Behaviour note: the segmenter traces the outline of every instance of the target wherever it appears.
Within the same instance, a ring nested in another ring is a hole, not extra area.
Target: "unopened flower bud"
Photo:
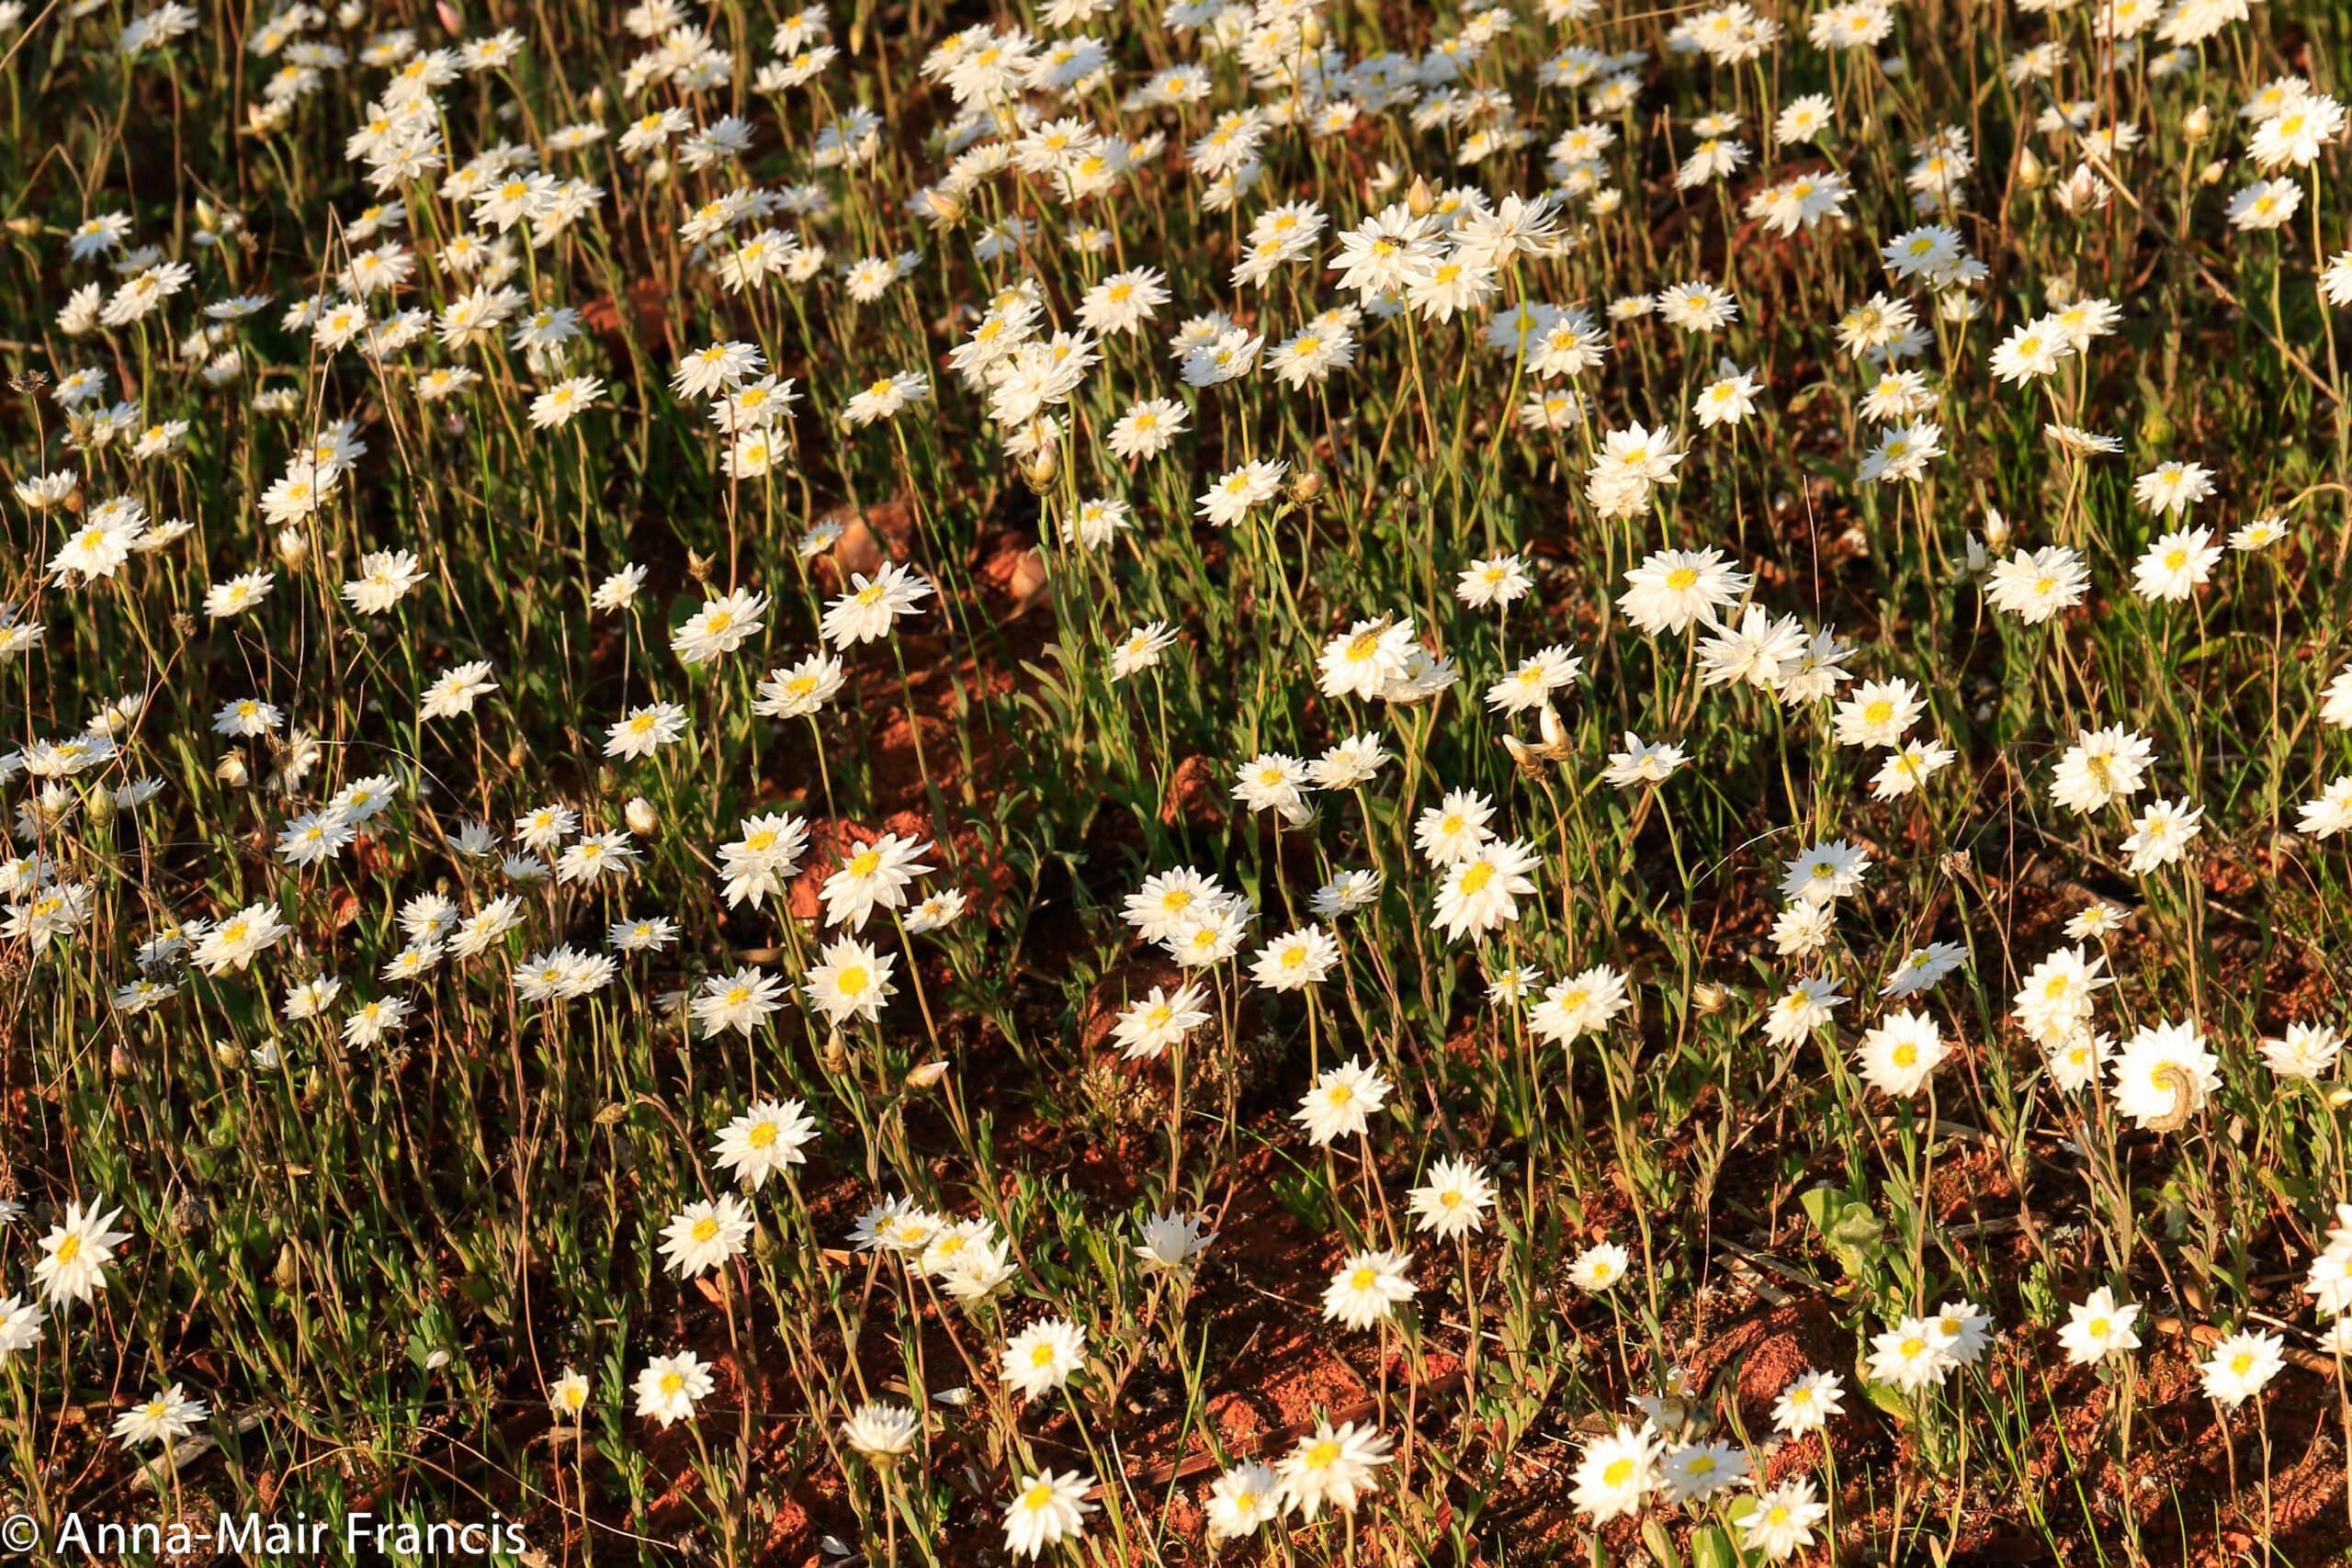
[[[221,758],[216,768],[216,775],[220,782],[232,788],[243,788],[250,781],[250,773],[242,751],[232,750]]]
[[[1434,210],[1435,199],[1424,177],[1416,175],[1408,192],[1407,204],[1408,209],[1414,217],[1425,217]]]
[[[642,837],[652,836],[660,824],[655,808],[647,799],[640,795],[632,797],[624,807],[625,819],[631,833]]]
[[[1043,494],[1052,486],[1057,472],[1057,459],[1054,449],[1049,446],[1041,449],[1022,465],[1022,478],[1033,491]]]
[[[1323,481],[1318,471],[1311,469],[1302,469],[1293,478],[1290,487],[1292,501],[1300,505],[1310,504],[1318,498],[1323,489]]]
[[[1541,734],[1546,750],[1556,754],[1570,748],[1572,743],[1563,722],[1551,704],[1547,702],[1541,706],[1539,716]]]
[[[2021,152],[2017,171],[2018,182],[2021,188],[2030,191],[2040,188],[2046,181],[2048,176],[2046,165],[2033,152],[2030,147]]]
[[[2212,116],[2209,106],[2200,103],[2186,116],[2182,124],[2182,132],[2187,141],[2193,145],[2209,139],[2212,133]]]
[[[289,572],[299,573],[306,567],[311,554],[310,541],[296,525],[288,525],[280,530],[277,538],[277,549],[279,559]]]

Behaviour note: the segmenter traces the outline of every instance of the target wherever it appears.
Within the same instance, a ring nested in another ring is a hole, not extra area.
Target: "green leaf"
[[[1271,1186],[1279,1202],[1305,1225],[1317,1234],[1322,1234],[1332,1227],[1329,1183],[1320,1168],[1304,1168],[1295,1177],[1277,1173],[1272,1179]]]
[[[1673,1546],[1663,1521],[1657,1514],[1652,1513],[1644,1517],[1640,1532],[1642,1540],[1659,1568],[1683,1568],[1682,1561]]]
[[[1822,1187],[1799,1195],[1802,1208],[1849,1279],[1864,1287],[1875,1282],[1875,1265],[1883,1252],[1884,1225],[1868,1205],[1838,1188]]]
[[[1910,1404],[1892,1384],[1870,1381],[1864,1386],[1865,1394],[1872,1404],[1901,1425],[1907,1427],[1915,1418],[1915,1414]]]
[[[1693,1568],[1744,1568],[1743,1554],[1721,1525],[1712,1525],[1694,1534],[1690,1542]]]

